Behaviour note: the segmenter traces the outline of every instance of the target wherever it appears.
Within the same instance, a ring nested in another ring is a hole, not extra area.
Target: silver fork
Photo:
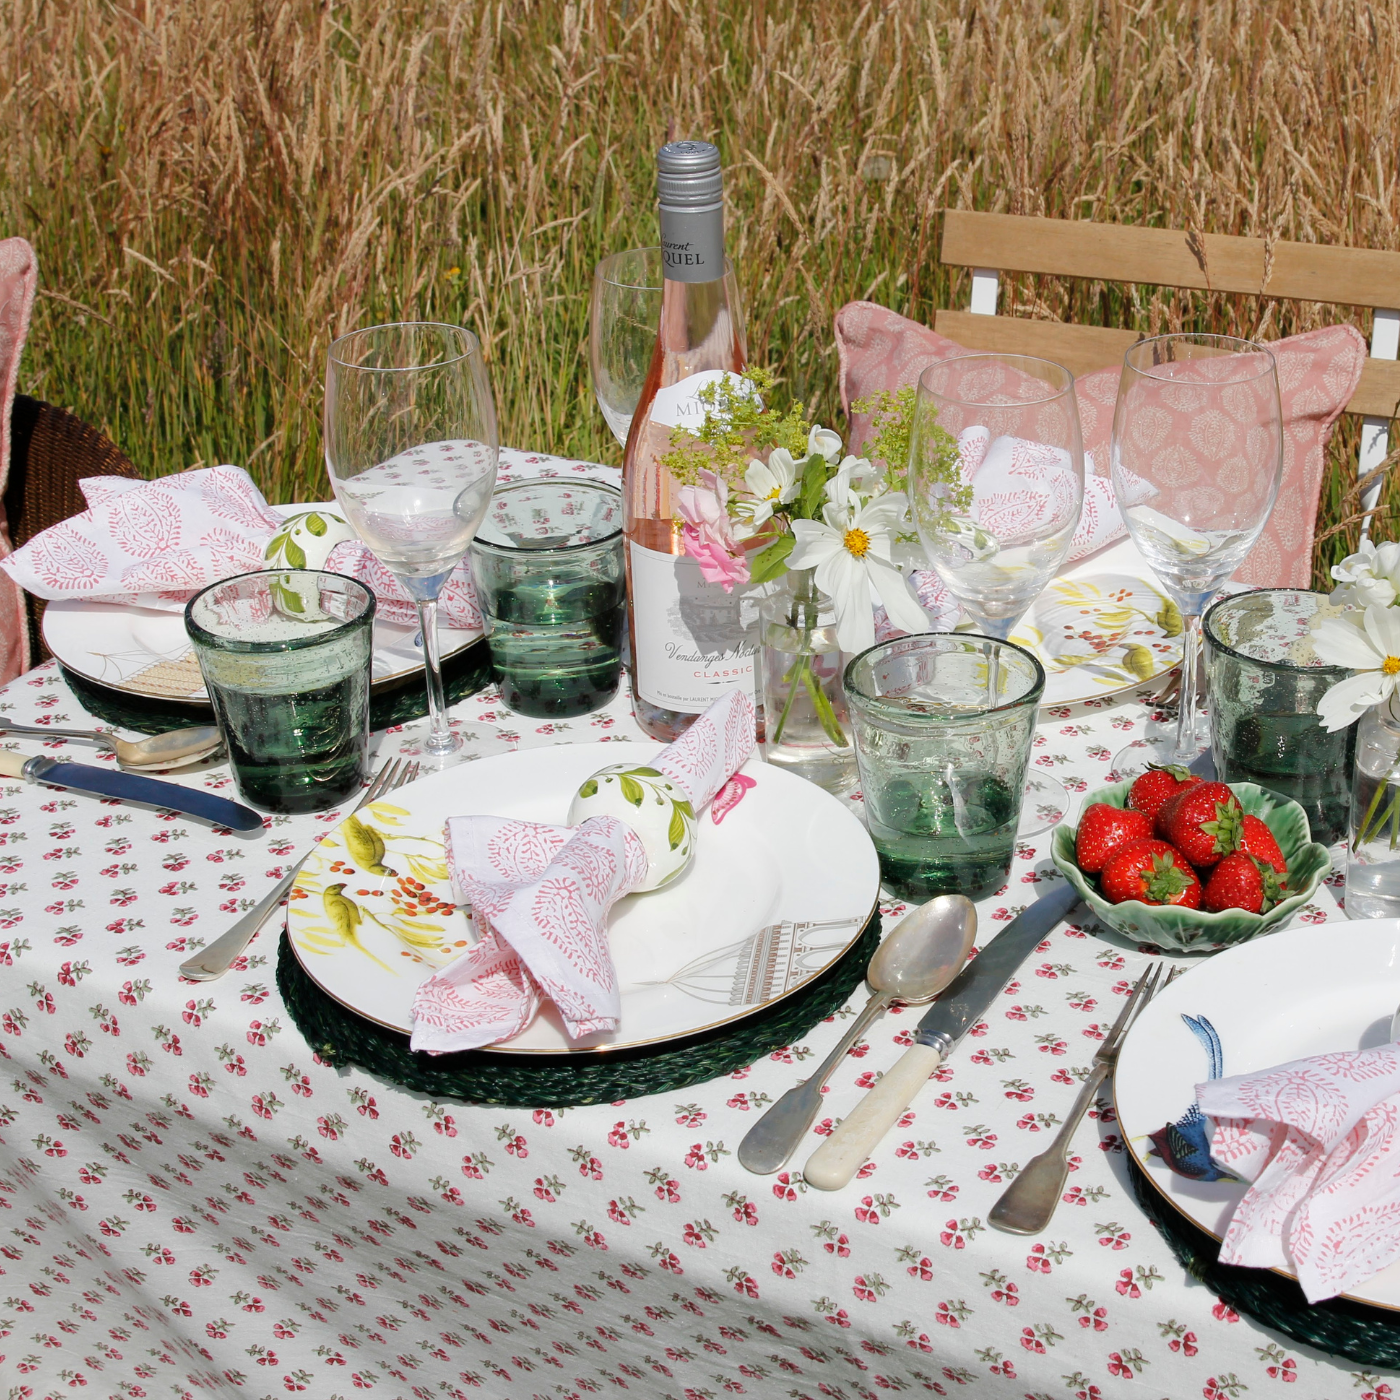
[[[1039,1233],[1048,1226],[1063,1191],[1068,1169],[1068,1150],[1076,1129],[1104,1079],[1113,1068],[1123,1038],[1136,1015],[1156,991],[1162,968],[1158,963],[1142,975],[1094,1058],[1093,1066],[1066,1119],[1050,1146],[1028,1163],[989,1211],[988,1223],[1004,1232],[1027,1235]]]
[[[184,978],[196,981],[214,980],[227,972],[289,890],[302,867],[315,849],[314,845],[264,897],[213,943],[181,965],[179,971]],[[419,777],[420,762],[397,759],[383,765],[354,809],[355,811]]]

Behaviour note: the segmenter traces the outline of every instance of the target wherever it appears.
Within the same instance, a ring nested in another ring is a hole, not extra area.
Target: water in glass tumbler
[[[497,489],[473,550],[473,579],[486,620],[491,658],[505,704],[520,713],[540,718],[563,718],[588,713],[605,705],[618,690],[625,615],[625,577],[622,550],[622,496],[617,489],[599,482],[549,479],[520,482]]]
[[[236,785],[244,800],[263,810],[284,813],[318,812],[339,805],[360,789],[366,772],[372,624],[376,604],[368,589],[346,577],[309,571],[246,574],[211,586],[191,600],[186,611],[186,623],[227,748]]]
[[[974,899],[993,893],[1005,882],[1012,858],[1044,672],[1034,657],[1016,645],[971,635],[933,633],[882,643],[857,657],[846,669],[845,689],[852,716],[867,825],[879,856],[883,885],[901,899],[920,902],[940,893],[961,892]]]

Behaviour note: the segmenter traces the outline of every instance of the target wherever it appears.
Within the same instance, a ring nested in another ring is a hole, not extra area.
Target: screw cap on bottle
[[[657,193],[661,207],[686,211],[696,211],[714,208],[722,202],[722,178],[719,149],[711,143],[698,141],[675,141],[662,146],[658,153]]]

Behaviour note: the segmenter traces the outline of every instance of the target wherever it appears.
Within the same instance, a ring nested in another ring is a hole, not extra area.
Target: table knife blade
[[[250,835],[263,829],[263,817],[250,807],[210,793],[171,782],[118,770],[113,770],[40,756],[27,759],[16,753],[0,751],[0,775],[15,777],[103,797],[109,797],[162,807],[228,827],[241,835]]]

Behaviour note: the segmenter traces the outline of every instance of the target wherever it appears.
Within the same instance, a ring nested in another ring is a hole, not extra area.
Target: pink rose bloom
[[[703,577],[709,582],[721,584],[726,592],[731,592],[735,583],[746,583],[750,577],[748,561],[742,546],[734,537],[727,511],[728,488],[724,481],[708,470],[701,470],[701,485],[681,487],[677,497],[677,507],[684,524],[682,534],[687,553],[698,562]]]

